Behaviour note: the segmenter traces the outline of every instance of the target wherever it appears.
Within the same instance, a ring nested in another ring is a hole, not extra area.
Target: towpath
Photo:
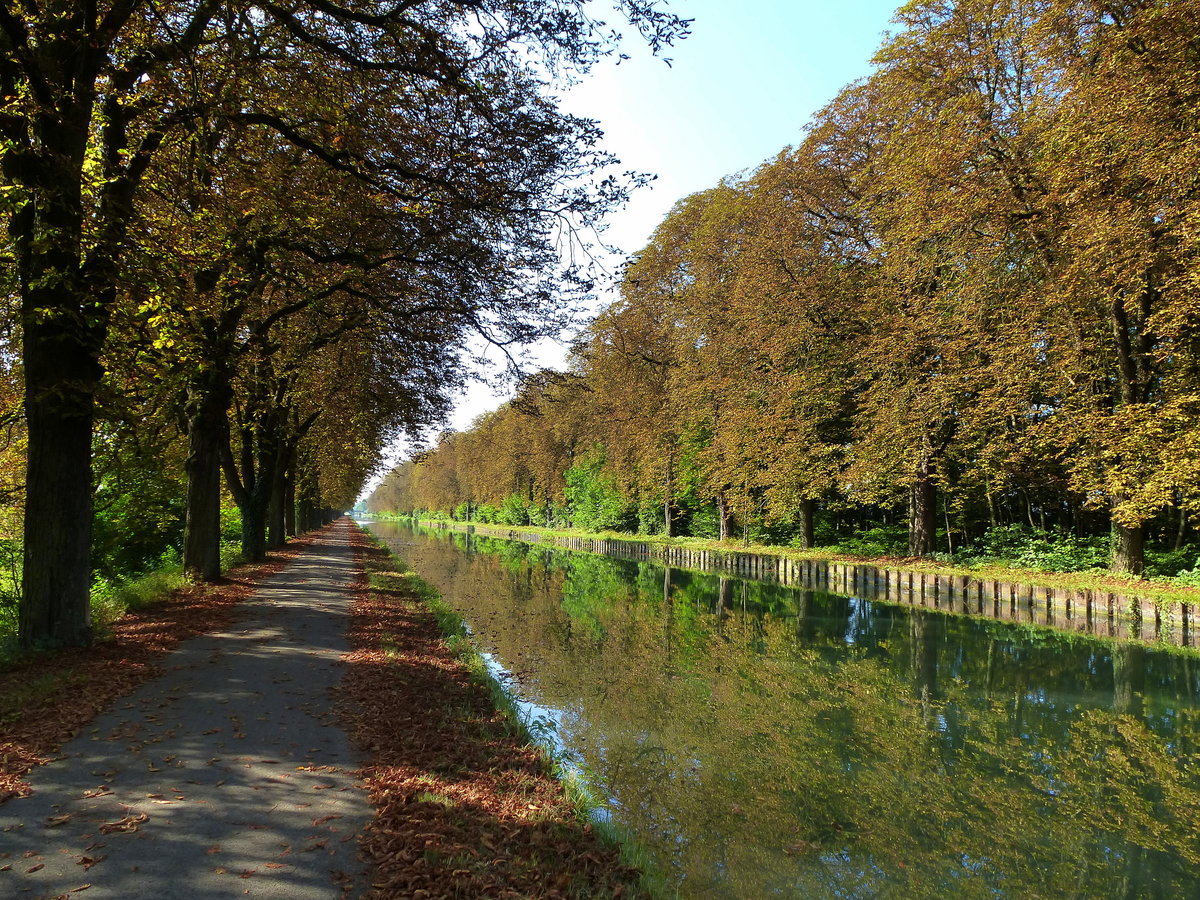
[[[62,749],[60,758],[29,775],[34,794],[0,804],[0,898],[173,898],[274,897],[301,900],[355,896],[365,888],[365,868],[358,855],[356,838],[373,813],[352,772],[362,763],[342,729],[332,720],[330,691],[342,676],[354,568],[349,519],[319,533],[311,548],[269,579],[241,608],[231,629],[185,642],[165,662],[166,673],[119,702]]]

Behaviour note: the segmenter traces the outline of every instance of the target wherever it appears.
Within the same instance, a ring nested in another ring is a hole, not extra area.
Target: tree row
[[[845,88],[811,123],[802,142],[750,172],[680,201],[624,273],[618,298],[599,314],[574,347],[568,371],[533,379],[516,400],[396,471],[372,499],[376,509],[466,512],[652,531],[770,529],[801,546],[811,546],[822,528],[905,522],[908,554],[920,557],[977,538],[992,527],[1016,522],[1080,535],[1111,533],[1114,570],[1142,573],[1148,536],[1181,542],[1200,504],[1200,178],[1200,3],[1076,0],[919,0],[901,8],[870,76]]]
[[[507,347],[552,332],[587,285],[586,275],[563,261],[559,252],[623,197],[630,183],[588,175],[608,172],[595,124],[559,111],[547,88],[615,50],[617,40],[585,0],[400,0],[396,2],[300,0],[262,5],[229,0],[113,1],[6,5],[0,19],[0,214],[7,228],[0,261],[11,459],[18,473],[8,508],[23,519],[20,641],[26,647],[88,643],[94,524],[115,505],[150,506],[151,496],[185,515],[184,564],[200,578],[217,575],[222,491],[240,509],[243,549],[253,559],[326,509],[348,508],[388,441],[439,420],[460,375],[467,334]],[[657,9],[656,0],[614,0],[613,6],[655,49],[686,32],[686,23]]]

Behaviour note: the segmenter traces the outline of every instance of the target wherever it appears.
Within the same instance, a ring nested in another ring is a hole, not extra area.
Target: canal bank
[[[370,526],[468,622],[473,636],[512,676],[523,697],[549,711],[546,724],[606,793],[605,811],[637,840],[686,897],[815,896],[1025,897],[1061,892],[1067,896],[1190,896],[1200,889],[1200,710],[1200,670],[1191,652],[1082,635],[781,584],[440,529],[417,532],[390,522]]]
[[[538,529],[433,520],[419,522],[424,527],[489,536],[535,544],[545,544],[622,559],[656,561],[663,565],[937,610],[950,613],[979,616],[1100,637],[1194,648],[1200,647],[1200,592],[1146,588],[1144,592],[1115,586],[1085,587],[1071,586],[1069,575],[1050,575],[1045,580],[1018,579],[889,563],[885,564],[791,555],[780,551],[698,548],[662,542],[610,536],[564,535]],[[1183,599],[1193,592],[1196,600]]]

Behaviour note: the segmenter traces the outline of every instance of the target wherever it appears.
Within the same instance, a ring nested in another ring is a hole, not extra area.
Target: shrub
[[[955,563],[971,565],[1000,564],[1032,569],[1065,572],[1103,570],[1109,565],[1111,554],[1111,541],[1108,535],[1080,537],[1070,533],[1045,531],[1021,525],[995,526],[954,556]]]
[[[610,475],[603,471],[604,459],[603,449],[598,447],[565,472],[566,488],[565,493],[571,509],[572,522],[576,527],[590,531],[613,529],[628,529],[632,523],[634,512],[628,507]]]
[[[524,526],[530,524],[529,501],[521,495],[513,493],[503,499],[497,511],[497,521],[501,524],[513,526]]]

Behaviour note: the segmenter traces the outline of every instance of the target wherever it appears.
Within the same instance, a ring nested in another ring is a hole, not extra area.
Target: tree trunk
[[[1128,527],[1112,521],[1112,536],[1113,544],[1111,572],[1140,576],[1144,573],[1145,563],[1144,547],[1145,541],[1145,526]]]
[[[732,514],[727,501],[723,493],[718,493],[716,500],[719,520],[719,540],[724,541],[729,539],[731,533],[732,519]]]
[[[287,494],[288,474],[293,465],[294,453],[286,444],[279,454],[272,475],[268,516],[268,549],[280,549],[286,542]]]
[[[247,560],[256,561],[264,559],[266,555],[266,520],[267,504],[264,497],[256,497],[252,495],[247,503],[241,506],[242,527],[241,540],[243,554]]]
[[[814,545],[814,521],[815,501],[811,499],[800,500],[797,510],[798,539],[801,549],[811,549]]]
[[[1174,507],[1178,515],[1177,526],[1172,546],[1173,550],[1178,551],[1184,546],[1188,522],[1188,515],[1182,503],[1182,495],[1176,490]]]
[[[227,483],[241,514],[242,522],[241,536],[242,554],[249,561],[260,561],[266,556],[266,524],[277,462],[277,453],[269,449],[261,450],[256,468],[254,451],[246,448],[253,439],[251,429],[243,428],[242,473],[238,472],[229,443],[225,441],[221,449],[221,460]]]
[[[85,353],[78,345],[69,348],[49,334],[54,328],[25,327],[24,350],[28,436],[24,538],[23,583],[19,609],[19,644],[28,650],[90,645],[92,638],[90,618],[92,491],[92,428],[94,400],[87,381],[74,378],[71,370],[81,368],[72,358]]]
[[[924,703],[938,698],[938,655],[941,632],[941,620],[925,610],[914,609],[909,611],[910,619],[910,637],[912,644],[912,666],[914,695]]]
[[[91,95],[57,116],[48,109],[34,128],[37,151],[25,162],[38,168],[27,199],[9,218],[9,233],[16,251],[21,294],[22,357],[28,441],[26,464],[23,583],[18,618],[18,640],[22,647],[31,649],[89,645],[92,638],[90,618],[92,495],[92,430],[95,405],[94,392],[102,373],[98,360],[106,328],[108,295],[96,295],[82,282],[81,245],[83,230],[82,170],[91,112]],[[80,67],[72,77],[82,77],[87,68],[81,55],[69,64]]]
[[[221,446],[225,439],[227,394],[217,391],[204,391],[198,399],[188,422],[188,456],[185,462],[187,476],[186,513],[183,558],[185,572],[196,579],[211,580],[220,577],[220,514]]]
[[[286,493],[283,470],[279,469],[275,472],[272,482],[268,505],[267,528],[268,533],[267,542],[267,548],[272,550],[281,548],[285,542],[285,499]]]
[[[932,475],[932,464],[928,457],[924,457],[909,492],[909,555],[915,557],[926,556],[934,552],[936,531],[936,490]]]
[[[288,537],[295,537],[297,533],[296,508],[296,492],[294,465],[289,467],[285,477],[284,515],[285,519],[285,532]]]

